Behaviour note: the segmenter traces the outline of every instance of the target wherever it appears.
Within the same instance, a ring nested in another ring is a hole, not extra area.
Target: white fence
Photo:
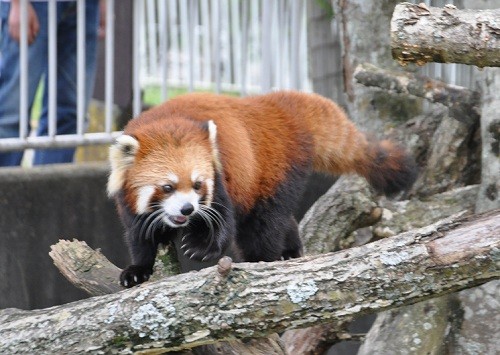
[[[237,91],[243,93],[268,91],[274,88],[285,88],[308,89],[307,72],[307,57],[305,13],[305,2],[301,0],[222,0],[217,1],[201,0],[146,1],[143,7],[137,9],[135,22],[147,24],[140,27],[139,59],[143,57],[140,67],[141,84],[163,84],[165,90],[170,86],[186,86],[191,90],[198,88],[229,91]]]
[[[310,87],[307,77],[307,60],[305,0],[134,0],[133,18],[134,30],[133,46],[134,50],[133,83],[133,112],[136,116],[141,110],[141,90],[148,85],[159,85],[163,98],[167,98],[170,87],[182,87],[190,91],[198,89],[210,89],[217,92],[226,91],[236,91],[242,94],[269,91],[276,88],[291,88],[309,91]],[[107,0],[105,84],[105,131],[97,133],[85,133],[84,89],[84,32],[83,28],[85,0],[77,0],[78,12],[78,76],[77,133],[69,135],[56,135],[56,106],[55,67],[57,63],[55,48],[50,43],[57,41],[56,31],[49,31],[49,134],[43,137],[33,137],[28,130],[29,110],[27,96],[27,15],[21,17],[21,33],[25,35],[20,42],[21,59],[20,137],[0,139],[0,151],[15,150],[29,148],[48,148],[110,143],[121,132],[113,132],[113,83],[117,74],[113,72],[114,62],[120,59],[113,56],[114,38],[114,7],[119,5],[119,1]],[[55,28],[55,1],[49,1],[49,28]],[[27,0],[21,0],[22,12],[26,14]]]
[[[306,0],[133,0],[134,48],[133,61],[133,114],[137,115],[141,108],[141,93],[145,86],[156,85],[161,89],[161,99],[167,99],[172,89],[226,91],[237,92],[241,94],[264,92],[279,88],[289,88],[311,91],[307,73],[308,67],[306,23]],[[49,148],[111,143],[120,132],[113,132],[114,82],[117,74],[113,70],[115,61],[121,58],[114,58],[114,8],[121,5],[119,1],[107,0],[105,84],[105,120],[103,132],[85,134],[84,90],[84,32],[83,28],[85,0],[77,0],[78,12],[78,78],[77,133],[70,135],[56,135],[56,78],[52,73],[49,82],[49,135],[42,137],[33,137],[28,130],[29,109],[27,99],[27,21],[26,10],[28,0],[21,0],[21,5],[24,10],[21,22],[21,70],[20,137],[0,139],[0,151],[15,150],[29,148]],[[423,74],[455,84],[470,86],[475,68],[456,65],[429,64],[422,69]],[[54,47],[49,52],[49,72],[54,73],[57,62]],[[55,1],[49,1],[49,23],[55,23]],[[425,0],[428,5],[441,6],[449,0]],[[50,34],[52,43],[58,40],[53,30]]]

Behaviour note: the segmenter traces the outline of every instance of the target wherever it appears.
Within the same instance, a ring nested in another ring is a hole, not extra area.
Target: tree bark
[[[479,120],[480,112],[481,94],[477,91],[455,85],[448,84],[444,82],[408,72],[395,71],[382,69],[368,63],[357,66],[354,75],[355,80],[362,85],[370,87],[377,87],[397,94],[410,95],[426,99],[431,102],[441,104],[449,108],[449,116],[469,125],[475,123]]]
[[[375,201],[375,195],[365,179],[355,176],[342,176],[308,211],[299,224],[299,233],[303,242],[305,253],[309,255],[325,253],[341,249],[342,242],[356,230],[373,224],[379,220],[381,215],[381,210]]]
[[[482,161],[481,184],[480,191],[477,202],[476,211],[479,212],[500,208],[500,180],[499,176],[500,168],[500,119],[499,115],[500,109],[500,100],[499,96],[500,84],[500,68],[486,68],[484,73],[482,110],[481,123],[482,153],[481,159]]]
[[[76,240],[71,241],[60,240],[57,244],[53,245],[49,254],[60,271],[72,284],[85,291],[92,296],[115,293],[125,289],[119,285],[118,278],[121,270],[113,264],[98,250],[91,249],[85,242]],[[238,355],[243,353],[250,355],[282,355],[286,353],[280,338],[275,334],[265,338],[253,339],[247,342],[236,340],[211,344],[193,348],[191,352],[184,354],[201,355]],[[165,277],[179,274],[178,270],[179,266],[174,250],[167,248],[159,251],[155,265],[155,271],[151,280],[158,280]],[[219,272],[225,272],[219,266]]]
[[[270,263],[246,263],[214,267],[153,282],[122,292],[37,311],[3,310],[0,314],[0,353],[68,352],[73,353],[147,349],[168,350],[188,348],[221,340],[262,337],[289,328],[298,328],[399,306],[472,286],[500,277],[498,266],[500,239],[500,210],[468,219],[446,221],[365,246],[327,255],[311,256],[289,261]]]
[[[426,99],[430,102],[444,105],[448,109],[440,118],[439,123],[430,118],[431,129],[421,132],[415,128],[428,125],[429,118],[411,120],[405,130],[408,137],[405,141],[411,144],[417,134],[417,148],[419,161],[425,165],[412,189],[412,193],[421,196],[428,196],[458,187],[479,183],[480,175],[480,159],[479,114],[481,101],[479,92],[408,73],[383,70],[369,64],[365,64],[357,67],[355,77],[359,84],[377,87],[397,94],[418,96]],[[426,140],[426,135],[433,137]]]
[[[357,355],[394,355],[399,354],[403,351],[414,354],[426,354],[433,355],[446,354],[445,347],[446,340],[449,325],[448,321],[452,314],[452,309],[453,305],[450,301],[448,296],[436,298],[409,306],[399,308],[380,313],[359,350]],[[422,324],[419,322],[423,317],[426,321]],[[415,327],[416,323],[420,327]]]
[[[419,65],[423,65],[428,62],[451,63],[461,63],[482,67],[489,66],[496,67],[500,66],[500,25],[498,21],[500,17],[500,9],[484,10],[459,10],[453,5],[447,5],[443,8],[428,7],[424,4],[401,3],[396,6],[391,21],[391,38],[392,56],[403,65],[410,63],[415,63]]]

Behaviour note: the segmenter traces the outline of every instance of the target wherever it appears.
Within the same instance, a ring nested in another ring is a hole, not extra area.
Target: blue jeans
[[[57,2],[57,130],[57,134],[76,134],[77,120],[77,39],[76,2]],[[0,138],[19,137],[20,72],[19,57],[19,43],[12,39],[9,34],[7,22],[11,4],[7,2],[0,2],[1,29],[0,36]],[[30,113],[39,81],[44,80],[43,104],[37,132],[38,137],[48,134],[48,62],[48,9],[47,2],[31,2],[33,7],[37,14],[40,25],[39,33],[35,40],[28,48],[28,97],[29,111]],[[86,110],[92,93],[94,85],[96,62],[97,35],[99,16],[99,0],[86,0],[86,69],[85,96]],[[42,164],[72,162],[75,148],[36,150],[33,164]],[[19,165],[22,157],[23,151],[0,153],[0,166],[8,166]]]

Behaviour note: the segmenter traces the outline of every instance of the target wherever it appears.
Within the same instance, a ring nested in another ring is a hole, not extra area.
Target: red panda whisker
[[[222,207],[228,211],[230,211],[230,209],[224,205],[220,203],[212,201],[211,204],[213,205],[217,205]],[[212,207],[210,206],[206,206],[210,208]]]
[[[203,254],[207,254],[207,251],[211,250],[212,247],[214,243],[215,235],[215,231],[213,227],[210,223],[209,221],[207,222],[206,222],[209,227],[208,240],[208,242],[206,246],[203,251]],[[191,258],[195,255],[194,254],[190,256],[192,257]],[[204,261],[203,259],[202,261]]]
[[[198,213],[208,227],[210,232],[210,239],[212,239],[212,237],[214,234],[214,229],[211,218],[210,217],[206,212],[205,210],[201,209],[198,212]]]
[[[153,242],[154,244],[154,232],[156,228],[156,227],[160,222],[163,217],[164,217],[165,213],[159,213],[152,221],[146,231],[146,235],[145,236],[146,240],[150,239],[149,235],[150,236],[151,234],[151,239]],[[162,212],[161,210],[158,211]]]
[[[219,228],[222,228],[224,223],[226,223],[221,215],[218,211],[213,208],[209,206],[204,206],[199,209],[202,210],[206,213],[212,218]]]
[[[161,210],[155,210],[150,214],[143,220],[139,236],[144,236],[145,240],[149,239],[148,236],[151,226],[156,223],[156,222],[158,218],[162,219],[164,212]],[[143,229],[146,228],[146,230]]]
[[[219,229],[223,229],[226,222],[222,216],[218,211],[211,207],[210,206],[202,205],[204,207],[200,207],[200,212],[202,211],[216,224]],[[210,238],[210,242],[206,250],[210,250],[211,249],[216,238],[215,237],[215,231],[212,231]]]
[[[220,223],[219,221],[215,221],[212,216],[210,214],[209,215],[205,209],[200,209],[199,213],[201,217],[202,217],[209,228],[209,242],[206,248],[205,247],[205,252],[211,249],[214,243],[215,235],[215,229],[212,222],[214,221],[220,229]]]

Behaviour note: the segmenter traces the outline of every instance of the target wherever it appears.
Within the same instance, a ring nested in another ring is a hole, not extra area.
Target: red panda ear
[[[111,172],[108,180],[107,191],[109,196],[112,196],[122,188],[124,183],[126,170],[133,164],[136,154],[139,148],[139,143],[137,139],[130,135],[123,135],[118,137],[115,144],[110,147],[109,156],[111,167]]]
[[[217,127],[213,120],[209,120],[206,124],[209,137],[209,141],[211,145],[212,149],[213,160],[215,167],[218,172],[222,172],[222,165],[220,159],[217,141]]]

